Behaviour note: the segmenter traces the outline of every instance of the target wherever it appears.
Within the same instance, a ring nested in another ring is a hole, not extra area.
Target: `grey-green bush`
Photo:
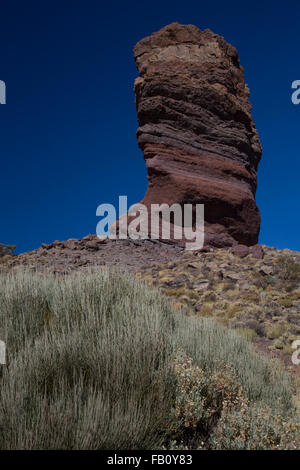
[[[285,410],[291,408],[291,386],[289,377],[278,362],[263,357],[252,350],[251,346],[247,344],[247,340],[236,332],[216,323],[213,319],[179,316],[178,325],[174,333],[174,343],[193,359],[194,364],[210,373],[218,369],[222,369],[224,364],[229,365],[238,377],[241,385],[249,399],[256,402],[262,402],[270,406],[278,406],[278,399]]]
[[[8,365],[4,369],[1,381],[0,404],[0,448],[11,449],[124,449],[160,447],[162,443],[163,432],[168,426],[169,412],[174,391],[174,383],[171,365],[172,312],[167,300],[124,276],[102,271],[93,275],[77,275],[63,279],[23,273],[1,279],[0,289],[1,337],[7,343]]]

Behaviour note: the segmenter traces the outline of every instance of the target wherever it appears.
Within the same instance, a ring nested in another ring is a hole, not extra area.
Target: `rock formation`
[[[134,56],[140,76],[135,80],[136,105],[139,127],[137,131],[137,139],[147,165],[149,185],[142,203],[149,207],[152,203],[161,204],[205,203],[205,244],[219,247],[233,245],[237,243],[251,245],[257,243],[260,224],[260,215],[255,200],[257,167],[261,156],[261,145],[250,111],[249,90],[244,81],[243,68],[240,64],[237,51],[220,36],[208,30],[203,31],[192,25],[173,23],[139,41],[134,48]]]

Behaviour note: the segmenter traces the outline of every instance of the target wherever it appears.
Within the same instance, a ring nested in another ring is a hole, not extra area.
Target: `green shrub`
[[[276,323],[278,324],[271,325],[267,328],[266,333],[267,337],[270,339],[275,339],[279,338],[284,334],[286,330],[286,326],[282,323]]]
[[[293,301],[291,299],[287,298],[288,299],[280,299],[277,301],[279,305],[286,308],[290,308],[293,307]]]
[[[0,288],[1,308],[1,338],[7,329],[8,367],[4,367],[0,393],[0,449],[138,449],[160,447],[164,436],[163,431],[169,427],[169,415],[175,390],[171,360],[172,311],[164,297],[127,277],[102,271],[94,275],[80,275],[62,279],[22,273],[1,280]]]
[[[255,330],[251,328],[243,327],[239,327],[241,328],[236,328],[236,330],[235,331],[243,336],[251,342],[256,340],[258,336]]]
[[[282,255],[278,258],[277,262],[277,266],[279,270],[279,274],[280,278],[286,281],[300,281],[300,263],[296,261],[291,257],[290,257]]]
[[[5,245],[1,243],[0,244],[0,263],[3,263],[11,258],[14,254],[14,252],[16,248],[16,246],[12,245]]]
[[[224,363],[228,366],[238,378],[240,384],[249,400],[257,402],[262,402],[272,407],[279,400],[285,410],[290,409],[292,397],[290,379],[279,362],[262,356],[255,352],[248,340],[232,330],[218,324],[214,319],[198,317],[190,317],[177,315],[176,320],[176,327],[174,333],[174,342],[176,350],[181,349],[189,356],[193,358],[193,364],[201,368],[209,374],[217,370],[222,370]]]
[[[253,403],[247,397],[234,370],[226,364],[209,374],[194,364],[193,360],[180,351],[175,360],[175,371],[178,384],[174,410],[174,421],[172,431],[172,437],[167,448],[171,450],[198,449],[234,450],[281,449],[300,449],[300,420],[298,415],[293,416],[291,409],[283,412],[282,403],[274,402],[272,407],[262,403]]]
[[[193,359],[189,357],[182,351],[178,351],[175,361],[175,373],[177,381],[177,390],[173,414],[174,419],[172,433],[172,441],[174,438],[190,448],[196,448],[206,441],[221,415],[223,404],[225,400],[234,401],[239,396],[241,388],[237,379],[232,369],[225,364],[220,369],[208,374],[201,368],[193,364]]]
[[[1,243],[0,244],[0,258],[5,256],[8,255],[13,255],[16,248],[16,246],[14,245],[5,245]]]
[[[256,271],[255,270],[252,274],[253,285],[259,289],[263,289],[264,291],[270,284],[271,286],[275,284],[275,280],[273,276],[271,275],[265,275],[260,272]]]
[[[210,436],[208,443],[208,448],[219,450],[294,450],[300,448],[300,423],[299,416],[285,415],[268,407],[252,404],[246,399],[240,398],[234,406],[229,402],[224,405],[221,417],[216,427]]]

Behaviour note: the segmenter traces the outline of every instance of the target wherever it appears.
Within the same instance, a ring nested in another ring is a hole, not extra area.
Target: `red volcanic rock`
[[[264,251],[261,245],[256,245],[252,247],[251,252],[253,257],[257,259],[263,259],[264,257]]]
[[[137,131],[138,143],[143,152],[148,174],[149,185],[142,203],[149,208],[151,204],[200,203],[205,204],[205,245],[220,247],[233,245],[237,242],[246,245],[252,245],[257,242],[260,225],[260,215],[255,200],[257,177],[257,168],[261,155],[261,145],[250,111],[249,90],[244,81],[244,74],[236,49],[219,36],[208,30],[202,31],[195,26],[173,23],[137,43],[134,49],[134,56],[140,76],[135,80],[136,105],[139,127]]]
[[[248,246],[237,244],[239,245],[235,245],[232,249],[232,253],[237,256],[241,258],[242,258],[246,257],[249,253],[250,251]]]
[[[97,251],[99,248],[99,244],[95,241],[90,241],[86,242],[85,246],[87,249]]]

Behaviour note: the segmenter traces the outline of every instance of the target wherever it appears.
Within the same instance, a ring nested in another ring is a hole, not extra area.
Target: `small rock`
[[[42,242],[42,246],[41,244],[42,248],[46,249],[50,249],[53,245],[51,244],[47,245],[49,244],[43,243]]]
[[[108,237],[106,236],[98,236],[96,240],[95,241],[99,244],[106,244],[108,240]]]
[[[230,274],[226,274],[225,277],[232,280],[237,281],[241,280],[242,278],[239,274],[235,273],[228,273]]]
[[[168,269],[172,269],[176,267],[177,266],[176,263],[172,262],[174,263],[169,263],[167,266]]]
[[[240,286],[241,289],[245,290],[249,290],[252,285],[253,284],[251,284],[248,282],[245,283]]]
[[[195,250],[194,254],[201,253],[205,253],[214,252],[214,248],[210,246],[204,246],[203,248],[199,250]]]
[[[72,250],[76,250],[77,248],[77,242],[75,240],[71,239],[70,239],[65,242],[65,247],[70,249]]]
[[[254,245],[251,250],[251,253],[253,257],[260,260],[264,258],[264,251],[261,245]]]
[[[97,251],[99,248],[99,243],[98,245],[97,241],[88,241],[85,246],[86,246],[86,248],[90,250]]]
[[[238,244],[238,245],[232,247],[232,253],[237,256],[241,258],[242,258],[246,257],[249,253],[249,247],[245,245]]]
[[[198,269],[200,268],[200,264],[199,263],[191,262],[192,263],[188,263],[188,267],[195,268],[193,269]]]
[[[211,263],[207,263],[206,267],[207,265],[207,269],[208,268],[212,271],[217,271],[218,267],[217,263],[213,262],[209,262]]]
[[[58,247],[62,248],[64,247],[64,243],[60,241],[56,240],[55,240],[52,245],[54,246],[52,247]]]
[[[229,265],[231,264],[225,263],[223,263],[218,266],[222,269],[225,269],[231,266]]]
[[[196,282],[198,283],[193,286],[194,290],[198,291],[202,291],[206,290],[209,286],[209,280],[205,279],[201,279]]]
[[[273,266],[264,265],[262,266],[261,267],[259,271],[261,274],[268,275],[272,275],[274,273],[274,269]]]
[[[91,234],[90,234],[86,235],[86,236],[82,238],[82,240],[89,241],[90,241],[94,240],[98,238],[97,235]]]
[[[205,283],[198,285],[194,287],[194,290],[199,292],[202,291],[206,290],[208,288],[209,284],[210,283]]]

